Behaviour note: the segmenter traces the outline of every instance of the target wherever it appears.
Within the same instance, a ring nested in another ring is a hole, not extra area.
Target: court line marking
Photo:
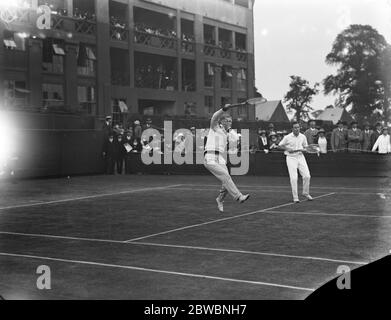
[[[253,255],[270,256],[274,257],[291,258],[307,260],[312,260],[329,262],[342,263],[352,264],[359,265],[365,265],[370,262],[354,261],[344,260],[324,258],[318,257],[302,256],[285,254],[280,254],[263,252],[249,251],[245,250],[223,249],[205,247],[193,246],[180,245],[164,244],[144,242],[133,242],[129,244],[138,244],[148,246],[167,247],[172,248],[191,249],[196,250],[213,251],[220,252],[235,253]]]
[[[268,213],[286,214],[299,215],[309,215],[328,216],[335,216],[350,217],[354,217],[373,218],[391,218],[391,216],[387,215],[383,216],[377,215],[368,215],[348,214],[341,214],[335,213],[337,214],[332,213],[328,214],[329,213],[319,212],[299,212],[291,211],[293,212],[285,211],[269,211],[269,210],[265,212]]]
[[[40,256],[17,254],[0,252],[0,256],[14,257],[31,259],[52,261],[68,263],[97,266],[103,267],[124,269],[147,272],[166,274],[189,277],[216,280],[231,282],[250,284],[256,285],[276,287],[290,289],[305,291],[315,291],[315,289],[302,287],[285,285],[273,283],[247,280],[229,278],[196,274],[162,270],[131,266],[111,264],[95,262],[78,260],[73,260]]]
[[[216,188],[207,186],[202,188],[194,187],[190,187],[184,186],[179,189],[177,188],[174,189],[179,191],[182,190],[188,190],[207,191],[216,190]],[[287,190],[256,190],[259,191],[271,193],[292,193],[290,189],[285,189]],[[255,190],[252,188],[246,187],[242,187],[239,189],[244,190]],[[318,192],[313,192],[316,193],[322,193],[325,191],[316,191]]]
[[[113,243],[127,245],[135,245],[150,246],[163,247],[176,248],[198,250],[220,252],[224,252],[244,254],[254,255],[271,256],[278,257],[321,261],[330,262],[347,263],[359,265],[365,265],[369,262],[342,260],[327,258],[305,256],[282,254],[251,251],[230,249],[213,248],[197,246],[175,245],[168,244],[164,244],[141,242],[126,242],[114,240],[83,238],[65,236],[61,236],[41,234],[34,234],[11,232],[0,231],[0,234],[18,236],[52,239],[73,240],[79,241],[94,242]]]
[[[67,240],[74,240],[79,241],[94,242],[113,243],[117,243],[122,244],[125,242],[118,240],[110,240],[104,239],[88,238],[78,237],[62,236],[56,235],[40,234],[22,233],[14,232],[0,231],[0,234],[16,236],[20,236],[36,238],[58,239]]]
[[[54,204],[67,202],[78,201],[82,200],[98,198],[103,197],[107,197],[117,195],[134,193],[147,191],[166,190],[164,189],[175,188],[181,186],[181,184],[174,184],[176,185],[172,185],[157,187],[153,187],[138,189],[129,190],[112,193],[108,193],[79,197],[64,199],[59,200],[47,201],[35,203],[31,203],[11,206],[4,207],[0,207],[0,210],[14,209],[19,208],[39,206]]]
[[[276,189],[272,190],[258,189],[257,187],[255,191],[254,188],[246,187],[240,187],[241,190],[248,190],[256,192],[269,193],[291,193],[291,189],[287,187],[286,189]],[[202,188],[194,187],[184,185],[180,187],[180,189],[176,188],[174,189],[179,191],[182,190],[190,190],[205,191],[216,190],[216,188],[214,187],[206,186]],[[343,194],[362,195],[378,195],[383,192],[355,192],[339,191],[334,193],[339,194]],[[322,193],[325,191],[317,191],[312,192],[310,193]],[[388,195],[387,193],[384,195]]]
[[[198,227],[215,223],[234,219],[252,215],[259,213],[262,213],[268,210],[271,210],[280,208],[292,205],[294,205],[293,201],[288,203],[268,208],[258,210],[247,213],[242,214],[224,218],[218,219],[213,220],[201,223],[183,227],[173,229],[153,234],[135,238],[129,240],[123,241],[127,243],[135,241],[142,240],[153,237],[167,234],[192,228]],[[334,193],[330,193],[314,197],[314,199],[317,199],[333,195],[336,193],[332,192]]]
[[[384,190],[391,191],[391,188],[383,187],[374,188],[366,187],[340,187],[332,186],[328,187],[314,186],[310,185],[312,189],[326,189],[326,190],[330,189],[355,190],[372,190],[376,191],[379,190],[379,192],[384,191]],[[290,189],[289,183],[288,181],[288,185],[241,185],[237,183],[238,188],[252,188],[256,189],[261,188],[286,188]],[[204,185],[200,184],[182,184],[182,186],[195,187],[221,187],[221,185],[215,184],[208,184]]]

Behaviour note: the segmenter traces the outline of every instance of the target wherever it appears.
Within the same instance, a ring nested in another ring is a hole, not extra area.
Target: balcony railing
[[[208,45],[204,45],[204,53],[205,55],[214,57],[245,62],[247,61],[247,53],[248,52],[229,49],[222,48],[218,46],[212,45],[206,44]]]
[[[166,36],[153,34],[145,32],[137,31],[135,33],[135,43],[143,45],[162,49],[177,50],[178,42],[177,38],[168,37]]]
[[[52,14],[51,17],[51,28],[57,30],[66,30],[66,17],[60,15],[54,14]]]
[[[182,40],[181,44],[182,52],[183,53],[190,54],[194,54],[195,52],[195,42],[188,41]]]
[[[86,20],[80,19],[82,20],[77,19],[73,19],[75,24],[74,30],[77,34],[78,33],[89,35],[96,35],[96,22],[94,21]]]
[[[121,41],[128,41],[128,31],[127,29],[123,27],[119,27],[112,25],[110,25],[110,37],[112,40]]]
[[[196,85],[195,81],[187,81],[185,80],[183,84],[183,86],[182,90],[186,92],[192,92],[196,91]]]
[[[137,88],[142,88],[161,89],[169,91],[173,91],[177,89],[177,79],[166,76],[162,74],[156,73],[147,74],[138,72],[136,72],[135,80],[135,84]]]

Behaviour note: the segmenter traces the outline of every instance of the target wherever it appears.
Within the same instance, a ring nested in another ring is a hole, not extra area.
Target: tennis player
[[[300,126],[296,121],[292,126],[292,132],[284,137],[279,144],[279,147],[284,150],[285,150],[284,154],[286,155],[286,161],[289,173],[294,203],[299,203],[300,201],[298,195],[298,170],[303,179],[303,195],[307,200],[312,201],[313,199],[309,193],[310,185],[310,172],[305,158],[303,154],[308,146],[308,143],[305,135],[300,133]]]
[[[224,107],[213,114],[210,125],[210,128],[205,147],[204,156],[204,165],[222,184],[221,190],[216,200],[219,212],[224,212],[223,203],[226,196],[229,192],[233,199],[241,203],[245,202],[249,198],[248,194],[244,195],[240,192],[234,183],[230,175],[226,165],[228,137],[232,124],[232,117],[227,112],[230,106],[231,105],[225,105]]]

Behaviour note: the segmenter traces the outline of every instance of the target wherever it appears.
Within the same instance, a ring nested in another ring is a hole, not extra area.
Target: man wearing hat
[[[364,125],[364,130],[362,134],[363,136],[362,147],[362,151],[364,152],[371,151],[372,146],[371,143],[371,139],[373,132],[370,128],[370,126],[369,122],[365,122]]]
[[[112,132],[107,134],[108,135],[104,142],[102,150],[102,152],[105,162],[105,173],[108,174],[114,174],[115,161],[116,151],[116,143],[114,140],[114,136]]]
[[[266,135],[266,131],[265,130],[261,130],[259,131],[258,144],[258,149],[261,151],[269,150],[269,143],[268,139]]]
[[[342,121],[338,121],[337,125],[338,127],[333,130],[331,137],[331,147],[334,153],[335,152],[344,152],[346,151],[347,139],[347,132],[344,128],[344,125]]]
[[[136,139],[139,144],[141,143],[142,129],[141,125],[139,120],[135,120],[137,121],[134,121],[134,130],[133,135],[134,133],[134,139]]]
[[[379,136],[372,149],[372,150],[374,153],[377,149],[379,154],[384,154],[391,153],[391,145],[390,136],[388,132],[388,128],[386,127],[385,126],[382,130],[382,135]]]
[[[304,135],[306,136],[308,144],[314,144],[315,142],[316,137],[318,133],[318,131],[316,128],[316,124],[315,120],[309,120],[309,128],[305,131]]]
[[[379,121],[378,123],[376,123],[375,129],[371,137],[371,149],[375,144],[379,136],[382,135],[382,125]]]
[[[268,136],[273,132],[275,132],[274,125],[275,124],[271,123],[268,125],[267,136]]]
[[[105,121],[103,125],[102,129],[104,133],[104,135],[105,141],[113,131],[112,122],[112,117],[110,116],[106,116]]]
[[[348,132],[348,151],[352,153],[362,152],[361,151],[361,147],[363,139],[362,133],[361,129],[358,128],[358,123],[354,120],[351,124],[351,128]]]

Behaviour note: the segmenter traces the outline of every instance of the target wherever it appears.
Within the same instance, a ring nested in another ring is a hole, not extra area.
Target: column
[[[95,0],[95,6],[97,21],[97,30],[96,34],[97,40],[97,58],[98,62],[97,75],[97,115],[102,117],[112,112],[111,107],[111,82],[110,59],[110,40],[109,17],[109,0]]]
[[[78,43],[66,43],[65,47],[66,51],[65,62],[65,103],[71,110],[75,110],[79,109],[78,92],[77,64],[77,51]]]
[[[42,41],[37,39],[29,39],[29,55],[28,60],[29,58],[28,65],[29,65],[28,76],[29,90],[31,91],[30,96],[30,103],[33,108],[38,108],[42,107]]]
[[[205,78],[204,71],[204,53],[203,51],[204,47],[203,24],[203,17],[200,15],[195,15],[194,25],[195,43],[196,41],[195,48],[195,61],[196,75],[197,109],[197,114],[201,116],[204,115],[204,76]]]
[[[127,3],[129,3],[128,12],[128,19],[129,39],[129,58],[130,64],[129,62],[130,82],[130,88],[134,88],[135,86],[135,81],[134,76],[135,72],[134,57],[134,36],[135,38],[134,31],[134,9],[133,2],[131,1]],[[138,109],[136,109],[132,112],[138,112]]]

